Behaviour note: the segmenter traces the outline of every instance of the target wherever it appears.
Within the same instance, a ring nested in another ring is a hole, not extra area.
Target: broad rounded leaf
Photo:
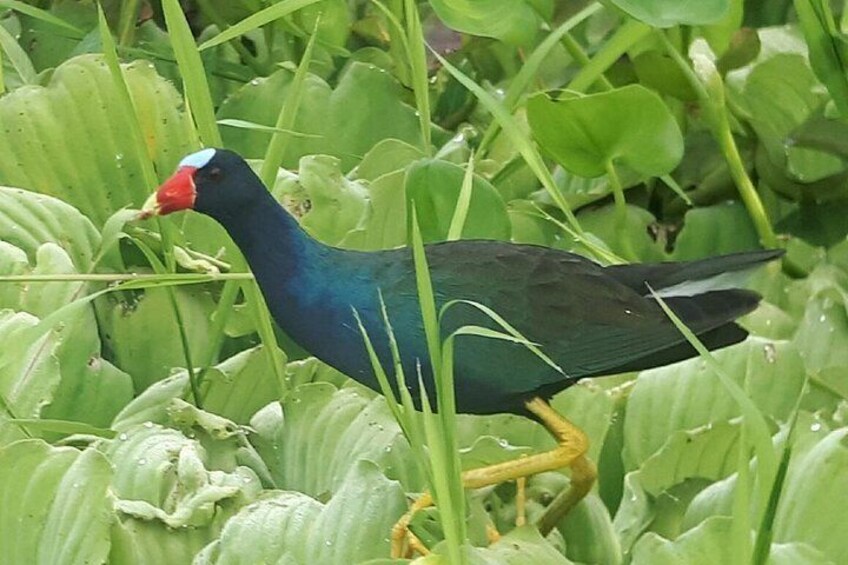
[[[111,349],[115,364],[132,376],[136,392],[140,392],[153,383],[168,376],[173,367],[186,367],[185,354],[180,340],[179,329],[167,289],[151,287],[131,301],[120,300],[118,295],[112,294],[107,296],[103,303],[100,320],[104,341]],[[214,303],[209,293],[201,287],[179,287],[173,289],[183,322],[191,330],[187,332],[191,352],[200,358],[211,339],[209,332],[210,317],[214,309]]]
[[[743,251],[759,249],[759,239],[751,219],[742,203],[735,201],[709,206],[699,207],[688,210],[684,217],[684,224],[674,244],[674,250],[671,260],[690,260]]]
[[[715,23],[724,17],[730,6],[730,0],[690,0],[686,1],[676,0],[611,0],[609,1],[632,17],[655,27],[670,27],[680,25],[701,25]]]
[[[414,462],[408,445],[382,397],[368,398],[354,386],[338,389],[329,383],[312,383],[299,386],[286,397],[281,408],[279,403],[274,402],[257,413],[251,421],[251,427],[258,432],[252,441],[270,469],[278,487],[299,491],[313,496],[336,491],[350,469],[358,460],[367,459],[377,464],[389,477],[399,479],[409,491],[422,488],[423,481]]]
[[[364,220],[368,206],[368,191],[361,181],[349,180],[342,175],[339,159],[326,155],[313,155],[300,158],[297,174],[280,174],[272,192],[287,207],[299,215],[300,223],[316,238],[327,244],[344,246],[344,238]]]
[[[707,563],[730,563],[738,558],[733,542],[733,519],[724,516],[711,518],[672,541],[666,540],[652,532],[642,537],[633,548],[633,565],[699,565]]]
[[[371,559],[389,556],[389,536],[392,525],[406,511],[407,505],[403,491],[398,483],[387,479],[372,462],[362,461],[353,466],[327,505],[298,492],[269,491],[265,498],[247,506],[227,523],[219,539],[205,548],[194,561],[195,565],[217,564],[238,565],[251,565],[257,563],[313,563],[346,565]]]
[[[56,69],[46,87],[30,86],[20,88],[0,99],[0,183],[29,189],[58,197],[76,207],[96,224],[101,226],[116,210],[129,205],[141,206],[150,189],[144,183],[128,121],[132,118],[123,114],[113,79],[100,56],[84,55],[68,60]],[[163,175],[169,174],[179,159],[191,148],[185,114],[180,110],[181,100],[175,89],[157,74],[150,63],[138,61],[125,66],[125,76],[133,98],[147,146],[147,156]]]
[[[259,478],[249,468],[240,466],[227,473],[211,469],[210,456],[197,439],[191,439],[176,431],[148,422],[127,429],[103,448],[114,469],[114,477],[111,488],[117,498],[116,507],[122,514],[174,528],[186,526],[205,527],[216,523],[216,513],[221,512],[224,501],[246,503],[254,499],[260,488]]]
[[[313,75],[308,76],[304,84],[305,91],[293,129],[301,135],[289,137],[283,163],[283,167],[295,167],[302,156],[313,154],[325,154],[335,156],[341,160],[343,171],[348,171],[379,141],[389,138],[398,139],[417,146],[422,144],[418,120],[412,107],[403,102],[406,96],[401,85],[386,72],[371,65],[355,62],[346,68],[334,89],[321,79]],[[268,126],[274,126],[291,82],[292,72],[284,69],[264,78],[251,81],[221,105],[217,117],[242,119]],[[263,158],[269,139],[268,133],[226,127],[222,132],[226,146],[249,158]]]
[[[841,534],[848,501],[848,475],[844,472],[848,464],[848,429],[844,428],[832,432],[807,452],[790,463],[774,526],[774,539],[778,542],[799,542],[806,543],[822,551],[828,558],[836,563],[843,561],[848,551],[848,537]]]
[[[420,228],[424,241],[436,241],[446,239],[460,193],[465,171],[457,165],[439,160],[421,160],[407,169],[405,188],[408,201],[414,202]],[[509,239],[511,227],[505,204],[494,187],[484,179],[475,175],[472,185],[471,198],[462,233],[462,238],[473,239]]]
[[[797,145],[792,142],[795,131],[811,118],[817,115],[827,103],[828,97],[822,90],[805,56],[792,53],[781,53],[753,66],[749,73],[741,74],[744,80],[728,82],[730,98],[740,105],[764,150],[758,158],[757,169],[773,189],[795,200],[803,195],[818,200],[845,197],[845,183],[816,182],[844,172],[846,167],[841,159],[823,150]]]
[[[810,297],[799,325],[794,341],[798,348],[804,352],[804,363],[809,372],[816,373],[828,368],[842,368],[848,365],[848,350],[845,346],[848,335],[848,305],[844,293],[834,289],[821,291]]]
[[[251,417],[262,407],[280,398],[282,392],[276,378],[263,344],[256,347],[242,351],[220,363],[206,372],[202,388],[203,404],[205,409],[241,424],[247,424]],[[281,356],[283,365],[285,357],[281,350],[275,348],[274,355]]]
[[[35,261],[36,251],[45,243],[54,243],[62,248],[69,256],[78,272],[89,272],[93,265],[93,260],[100,246],[101,238],[93,224],[74,207],[59,199],[28,191],[15,188],[0,187],[0,241],[5,241],[23,250],[31,261]],[[5,163],[5,156],[0,161],[0,177]],[[44,167],[43,160],[39,167]]]
[[[535,3],[527,0],[432,0],[430,4],[438,16],[448,27],[464,33],[498,39],[513,45],[526,46],[533,40],[539,28],[540,19],[535,9]]]
[[[738,446],[740,430],[738,422],[724,422],[714,423],[692,430],[679,430],[671,434],[663,447],[645,461],[641,468],[641,484],[647,493],[656,497],[666,490],[687,479],[698,478],[715,480],[722,479],[736,471],[738,464]]]
[[[683,139],[676,121],[667,106],[657,94],[639,85],[629,86],[596,94],[553,100],[543,93],[532,96],[527,103],[528,120],[539,145],[565,168],[575,174],[586,177],[596,177],[606,173],[607,164],[623,165],[644,176],[660,176],[673,170],[681,160],[683,152]]]
[[[566,558],[539,534],[538,530],[530,526],[512,530],[497,542],[486,548],[469,548],[469,564],[474,565],[523,565],[529,563],[543,563],[547,565],[573,565],[574,562]]]
[[[4,501],[0,508],[0,545],[3,549],[3,561],[9,563],[105,563],[110,548],[111,500],[108,491],[111,474],[109,463],[101,453],[91,448],[82,452],[68,447],[55,448],[40,440],[24,440],[0,449],[0,498]]]
[[[631,470],[639,467],[665,444],[676,430],[691,430],[714,423],[728,421],[740,415],[738,406],[714,374],[701,359],[695,358],[680,363],[643,372],[637,380],[628,403],[624,428],[625,442],[623,454],[626,467]],[[774,342],[753,337],[741,344],[713,353],[720,364],[748,393],[763,413],[779,421],[788,418],[803,387],[805,374],[801,358],[796,349],[789,342]],[[736,443],[727,443],[727,448],[733,447]]]

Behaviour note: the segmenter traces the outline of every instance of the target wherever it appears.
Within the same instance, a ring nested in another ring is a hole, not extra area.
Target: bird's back
[[[470,301],[489,307],[541,349],[562,371],[550,366],[524,345],[476,336],[457,337],[454,363],[458,410],[471,413],[520,411],[524,400],[538,394],[549,396],[582,378],[642,369],[684,359],[696,354],[647,291],[646,280],[658,286],[686,283],[688,275],[679,263],[605,268],[579,256],[543,247],[488,241],[460,241],[426,246],[426,250],[438,308],[453,300]],[[375,253],[342,252],[331,260],[336,275],[323,278],[327,285],[324,298],[318,301],[325,312],[314,318],[312,335],[301,337],[307,350],[367,385],[377,387],[360,335],[353,320],[351,306],[359,312],[387,369],[392,365],[377,290],[382,294],[403,359],[408,382],[415,383],[419,364],[428,385],[430,367],[418,304],[413,261],[410,250],[400,249]],[[732,321],[756,307],[759,297],[753,292],[735,289],[705,291],[693,296],[670,296],[665,299],[689,327],[702,336],[711,349],[741,341],[747,334]],[[441,323],[442,337],[467,324],[502,330],[487,314],[470,304],[462,303],[449,307]],[[753,254],[685,264],[692,275],[707,279],[728,269],[737,270],[773,257]]]

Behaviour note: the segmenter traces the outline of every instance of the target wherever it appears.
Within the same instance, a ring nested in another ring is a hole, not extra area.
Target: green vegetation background
[[[383,399],[316,361],[277,334],[238,252],[214,222],[191,212],[145,224],[131,221],[136,209],[185,154],[202,146],[226,146],[251,159],[268,186],[314,236],[332,245],[373,250],[406,244],[413,205],[423,240],[490,238],[546,245],[583,253],[601,262],[683,260],[761,247],[786,247],[786,260],[761,270],[751,285],[765,295],[762,307],[743,321],[753,336],[711,358],[578,384],[555,398],[554,406],[587,430],[600,477],[595,491],[544,540],[531,526],[514,529],[514,484],[468,495],[465,514],[446,521],[433,510],[416,518],[415,531],[437,552],[422,563],[459,558],[471,563],[845,563],[848,539],[842,532],[848,511],[848,84],[846,75],[848,12],[842,2],[817,0],[610,0],[602,4],[552,0],[366,0],[108,1],[0,1],[0,563],[388,563],[390,527],[407,508],[407,495],[427,488],[421,445],[409,445]],[[459,418],[453,434],[465,469],[546,448],[551,440],[533,422],[505,416]],[[567,482],[567,474],[547,473],[529,481],[531,521]],[[487,549],[488,521],[506,536]],[[469,543],[450,537],[460,523]]]

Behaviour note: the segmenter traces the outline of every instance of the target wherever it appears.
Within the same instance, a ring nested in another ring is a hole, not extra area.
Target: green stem
[[[653,29],[649,26],[635,20],[630,20],[621,26],[603,46],[574,77],[566,88],[584,93],[588,88],[602,77],[604,72],[610,67],[636,43],[648,36]]]
[[[176,293],[173,287],[167,287],[167,294],[172,307],[177,325],[193,397],[197,408],[202,409],[202,400],[199,390],[198,378],[195,373],[190,346],[182,314],[176,297]],[[164,269],[165,273],[176,273],[176,260],[174,254],[174,243],[171,231],[174,226],[157,217],[159,231],[162,237],[163,253],[165,261]]]
[[[767,247],[776,247],[778,242],[763,204],[746,170],[731,131],[727,117],[726,110],[722,107],[721,116],[714,130],[714,134],[727,163],[732,177],[739,191],[741,197],[756,228],[762,244]]]
[[[589,64],[591,60],[582,47],[573,37],[570,33],[565,33],[561,39],[561,43],[572,57],[581,67],[585,67]],[[612,83],[601,73],[597,78],[595,84],[599,85],[601,89],[606,91],[614,89]]]
[[[608,160],[605,165],[609,183],[613,191],[616,214],[616,220],[620,229],[625,225],[627,216],[626,201],[622,184],[612,160]]]
[[[257,75],[263,75],[267,74],[267,70],[256,57],[252,55],[239,38],[229,41],[229,44],[235,49],[242,61],[252,69]],[[207,18],[222,31],[229,27],[226,21],[218,15],[214,7],[210,5],[209,0],[197,0],[197,4],[203,14]]]
[[[638,255],[633,247],[631,238],[627,237],[626,233],[628,215],[627,210],[627,205],[623,186],[614,164],[612,160],[608,160],[605,165],[608,181],[612,189],[614,199],[615,211],[615,218],[617,239],[621,244],[622,250],[626,258],[632,261],[638,260]]]
[[[233,280],[228,280],[224,285],[215,311],[212,317],[210,329],[210,345],[203,357],[204,363],[197,380],[202,380],[208,369],[215,361],[217,355],[223,343],[226,323],[235,304],[240,286],[238,282]]]
[[[121,7],[118,25],[118,42],[120,46],[128,46],[133,43],[140,4],[140,0],[126,0]]]
[[[168,297],[174,312],[186,364],[186,368],[188,372],[190,385],[196,408],[203,409],[200,391],[200,376],[195,373],[192,358],[190,345],[179,305],[173,287],[168,287]]]
[[[671,43],[665,33],[658,31],[657,33],[666,50],[686,77],[696,93],[700,104],[707,115],[711,130],[728,165],[729,170],[742,200],[757,231],[761,244],[767,247],[777,247],[778,241],[764,206],[746,170],[731,130],[729,118],[723,95],[723,83],[717,71],[710,75],[710,90],[696,74],[682,55]]]
[[[602,9],[602,5],[598,3],[591,3],[585,8],[568,19],[553,31],[538,45],[522,67],[512,80],[503,100],[503,104],[511,114],[515,111],[521,100],[523,94],[527,91],[543,62],[555,46],[568,32]],[[490,145],[501,130],[500,122],[494,119],[486,131],[477,149],[476,158],[478,162],[485,156]],[[588,64],[589,59],[578,46],[578,50]],[[581,60],[575,59],[580,65],[584,64]]]
[[[404,13],[405,19],[410,73],[410,77],[414,93],[425,155],[431,156],[433,152],[431,134],[429,91],[429,85],[424,36],[418,11],[417,3],[413,0],[406,0],[404,4]]]

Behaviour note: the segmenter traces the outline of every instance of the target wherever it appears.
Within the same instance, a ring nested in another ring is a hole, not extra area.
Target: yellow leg
[[[588,449],[588,439],[584,433],[556,411],[545,401],[538,397],[525,402],[526,409],[536,416],[557,441],[558,446],[549,451],[489,466],[467,471],[462,475],[463,486],[468,489],[475,489],[523,478],[543,472],[569,467],[573,470],[569,489],[553,502],[557,512],[552,516],[547,511],[540,525],[541,534],[547,535],[559,519],[572,508],[589,492],[596,476],[596,467],[584,456]],[[408,526],[412,517],[417,511],[432,505],[432,497],[426,492],[411,506],[409,511],[392,528],[392,557],[404,556],[404,543],[408,533]]]
[[[526,485],[527,477],[521,477],[516,480],[516,498],[515,496],[516,513],[515,526],[520,527],[526,525]]]

